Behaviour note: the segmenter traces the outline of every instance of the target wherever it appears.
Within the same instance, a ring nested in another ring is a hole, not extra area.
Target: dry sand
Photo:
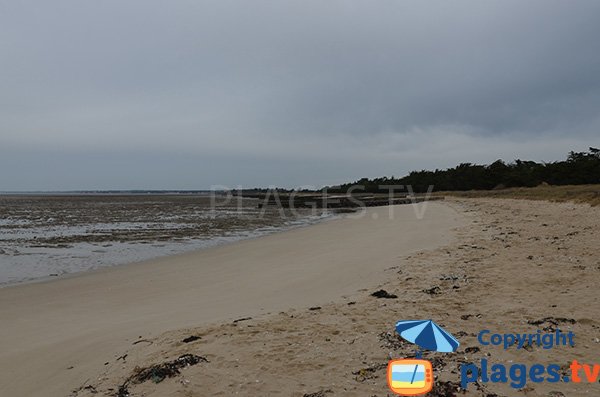
[[[199,374],[193,384],[170,379],[159,385],[162,389],[144,395],[184,395],[205,396],[231,392],[230,387],[246,395],[289,395],[292,391],[305,389],[297,383],[288,384],[285,391],[276,392],[279,381],[269,384],[268,379],[281,379],[273,369],[283,370],[282,362],[305,361],[291,369],[313,389],[330,375],[326,369],[333,361],[321,356],[323,363],[313,363],[310,355],[325,353],[328,342],[304,344],[303,338],[279,333],[279,328],[312,329],[312,317],[289,322],[289,315],[275,314],[282,310],[301,310],[311,306],[330,304],[332,311],[345,297],[365,295],[360,289],[373,287],[396,275],[385,270],[403,263],[405,256],[452,243],[455,229],[465,223],[465,217],[457,209],[442,203],[429,203],[424,219],[417,219],[412,205],[394,206],[394,219],[388,219],[389,207],[372,208],[360,219],[344,218],[305,228],[192,253],[67,277],[57,280],[0,289],[0,396],[42,396],[47,397],[92,394],[114,394],[114,383],[127,376],[130,367],[156,358],[152,355],[173,356],[170,336],[160,335],[167,331],[200,326],[208,327],[201,345],[187,345],[178,349],[204,347],[208,340],[214,339],[210,368],[223,370],[239,358],[242,367],[252,368],[253,374],[240,373],[239,384],[252,383],[253,389],[238,388],[237,381],[217,372],[212,374],[210,383],[205,384]],[[239,327],[209,325],[221,322],[228,324],[240,317],[262,318],[262,329],[269,330],[269,322],[282,324],[266,334],[257,328],[257,334],[242,321]],[[338,337],[346,337],[342,319],[328,319],[332,334],[340,327]],[[353,332],[365,331],[371,324],[355,323],[348,328]],[[292,357],[286,346],[300,346],[303,353]],[[236,341],[235,336],[242,344],[239,357],[231,356],[228,351],[236,351]],[[344,345],[338,353],[351,352],[353,347]],[[252,335],[258,343],[242,343]],[[177,338],[189,331],[173,331]],[[287,379],[297,379],[287,369]],[[279,362],[268,359],[275,354],[279,357]],[[377,388],[381,393],[385,386],[380,382]],[[226,349],[218,354],[219,344]],[[323,310],[318,316],[325,316],[328,310]],[[322,349],[317,343],[325,343]]]
[[[315,298],[311,305],[318,301],[321,309],[310,310],[309,305],[234,323],[228,322],[176,330],[128,347],[108,359],[108,364],[77,391],[73,396],[113,395],[126,380],[142,368],[172,360],[184,354],[196,354],[209,360],[181,370],[181,375],[156,383],[126,384],[132,396],[164,397],[243,396],[333,397],[338,396],[376,397],[391,396],[386,387],[385,370],[388,358],[408,357],[414,354],[413,346],[404,343],[394,334],[394,323],[399,319],[432,318],[459,337],[461,344],[456,354],[425,354],[434,363],[437,380],[433,396],[600,396],[600,383],[530,383],[519,391],[501,383],[471,384],[465,394],[458,388],[459,364],[487,358],[491,363],[560,364],[567,376],[567,367],[574,358],[585,363],[597,363],[600,355],[600,323],[599,310],[600,261],[597,254],[599,244],[600,208],[574,204],[492,199],[471,199],[446,202],[467,218],[454,239],[441,248],[407,252],[402,244],[382,255],[371,252],[372,275],[355,284],[365,287],[330,300]],[[575,347],[563,347],[547,350],[537,347],[519,350],[478,345],[476,335],[481,329],[489,329],[499,333],[549,331],[558,327],[575,332]],[[398,299],[377,299],[368,295],[378,287],[399,295]],[[181,342],[190,335],[202,338],[189,343]],[[354,254],[359,254],[363,247],[356,247]],[[388,280],[377,284],[377,278]]]

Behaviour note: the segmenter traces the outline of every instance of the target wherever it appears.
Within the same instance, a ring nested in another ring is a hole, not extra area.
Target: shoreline
[[[357,220],[347,217],[213,248],[137,263],[101,269],[92,273],[76,274],[70,277],[0,289],[0,320],[4,325],[0,330],[0,338],[5,346],[0,354],[0,383],[9,395],[48,396],[66,395],[73,387],[101,370],[105,363],[140,337],[149,338],[170,330],[252,316],[339,299],[342,295],[355,293],[367,284],[376,284],[383,281],[385,275],[380,271],[394,264],[398,256],[442,245],[452,240],[453,229],[463,224],[464,218],[447,204],[430,202],[423,220],[416,219],[412,204],[393,207],[396,217],[392,220],[386,219],[390,207],[375,207],[367,209],[367,215]],[[32,328],[32,324],[44,324],[43,329]]]
[[[181,245],[181,249],[173,253],[159,254],[140,260],[130,260],[122,262],[98,266],[87,269],[78,270],[55,275],[50,275],[15,281],[5,282],[0,282],[0,290],[24,285],[51,282],[76,277],[81,275],[90,274],[112,268],[144,263],[187,254],[192,254],[205,250],[237,243],[243,241],[256,239],[297,229],[307,227],[334,220],[339,218],[342,214],[332,213],[325,216],[310,215],[276,226],[267,226],[252,230],[248,230],[240,232],[236,235],[213,236],[206,239],[191,239],[192,243],[186,242],[180,242],[160,241],[159,244],[168,245]],[[134,242],[130,244],[142,247],[146,244],[136,243]],[[203,246],[197,245],[200,242],[207,244]],[[223,241],[218,240],[231,238],[231,240]],[[186,247],[182,244],[192,244]]]

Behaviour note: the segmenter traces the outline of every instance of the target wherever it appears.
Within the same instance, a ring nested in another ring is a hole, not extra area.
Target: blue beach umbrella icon
[[[417,345],[422,349],[440,352],[455,352],[459,345],[459,341],[449,333],[435,323],[431,320],[409,320],[396,322],[396,330],[401,337],[408,341]]]

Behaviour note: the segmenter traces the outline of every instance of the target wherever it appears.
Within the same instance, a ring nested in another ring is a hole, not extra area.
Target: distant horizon
[[[363,176],[348,179],[337,184],[323,185],[282,186],[276,185],[265,185],[261,186],[243,185],[238,184],[230,186],[220,184],[216,184],[211,187],[205,188],[119,188],[97,189],[76,189],[54,190],[0,190],[0,195],[21,194],[92,194],[96,193],[105,194],[109,193],[150,194],[155,193],[159,194],[174,193],[180,194],[205,193],[209,193],[215,191],[221,191],[241,189],[245,190],[264,189],[307,190],[319,190],[328,186],[332,187],[352,183],[363,178],[381,178],[390,177],[401,178],[407,176],[410,172],[427,171],[435,171],[435,168],[424,168],[411,170],[402,175],[394,175],[390,174],[371,176],[367,177]],[[536,160],[520,158],[516,158],[509,160],[499,158],[494,160],[509,163],[519,160],[524,161],[535,161],[539,163],[549,163],[566,160],[566,155],[570,152],[584,152],[598,145],[588,145],[586,149],[580,150],[568,150],[560,159],[548,160]],[[476,163],[467,161],[463,161],[447,168],[452,168],[464,163],[469,163],[475,165],[490,165],[493,161],[486,163]]]

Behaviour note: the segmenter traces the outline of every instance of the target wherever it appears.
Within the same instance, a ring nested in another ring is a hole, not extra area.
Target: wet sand
[[[398,265],[399,259],[407,255],[449,244],[453,241],[453,230],[464,224],[464,216],[454,208],[443,203],[428,203],[424,219],[417,219],[412,205],[394,206],[394,219],[388,219],[389,207],[371,208],[361,219],[343,218],[308,227],[201,251],[134,264],[68,276],[52,281],[0,289],[0,382],[3,396],[63,396],[92,391],[101,373],[112,366],[116,358],[133,346],[154,345],[153,339],[168,331],[232,320],[242,317],[258,317],[281,311],[334,302],[363,288],[380,284],[388,278],[385,269]]]
[[[212,195],[206,194],[78,194],[0,195],[0,288],[6,285],[32,281],[77,272],[118,265],[183,253],[314,223],[335,215],[332,211],[301,209],[296,211],[282,210],[274,206],[259,207],[260,201],[256,199]]]

